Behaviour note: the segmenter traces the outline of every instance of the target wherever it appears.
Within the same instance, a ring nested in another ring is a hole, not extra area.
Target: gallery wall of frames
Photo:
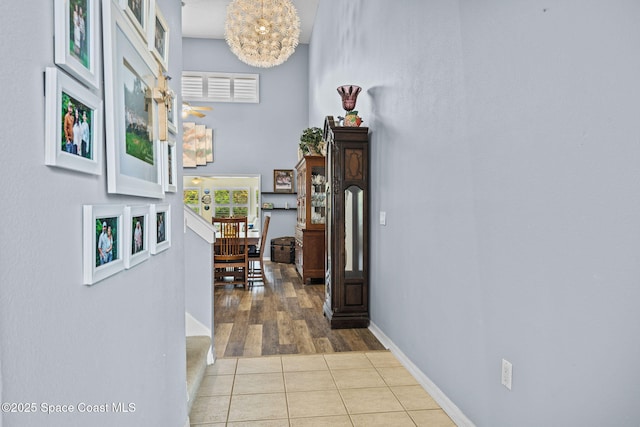
[[[102,175],[106,163],[107,193],[128,195],[163,200],[166,193],[177,192],[176,130],[178,121],[175,94],[169,85],[168,77],[170,28],[155,0],[55,0],[54,26],[55,32],[54,66],[45,69],[46,101],[45,164],[86,174]],[[141,203],[128,206],[117,204],[83,205],[83,284],[91,285],[123,270],[131,268],[171,247],[171,206],[166,203]]]

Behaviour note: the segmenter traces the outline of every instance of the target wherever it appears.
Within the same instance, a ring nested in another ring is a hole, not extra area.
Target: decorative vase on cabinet
[[[323,310],[332,328],[363,328],[369,326],[369,143],[367,127],[358,127],[336,126],[332,116],[325,119],[324,138],[327,143],[326,167],[327,183],[325,187],[326,195],[326,219],[325,300]]]
[[[324,187],[325,183],[325,157],[318,155],[306,155],[296,164],[297,184],[297,221],[295,233],[295,262],[297,270],[305,284],[314,279],[324,279],[325,220],[326,216]]]

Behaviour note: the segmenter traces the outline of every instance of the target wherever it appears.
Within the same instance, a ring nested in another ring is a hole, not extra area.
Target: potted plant
[[[311,127],[304,130],[301,135],[300,140],[299,148],[303,156],[304,155],[308,155],[321,154],[323,134],[323,132],[320,128],[316,127]]]

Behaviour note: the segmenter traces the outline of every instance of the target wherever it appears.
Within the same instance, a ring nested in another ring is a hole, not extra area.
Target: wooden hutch
[[[295,262],[297,270],[305,284],[314,279],[323,279],[325,274],[324,270],[325,254],[325,220],[326,216],[324,187],[326,179],[325,170],[325,157],[319,155],[303,156],[296,166],[297,182],[297,223],[295,233]]]

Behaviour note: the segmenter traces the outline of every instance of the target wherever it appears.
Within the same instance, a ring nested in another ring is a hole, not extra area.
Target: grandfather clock
[[[364,127],[336,126],[332,116],[325,118],[324,129],[324,139],[327,144],[326,167],[326,226],[325,291],[324,314],[330,322],[331,328],[363,328],[369,326],[369,151],[368,128]]]

